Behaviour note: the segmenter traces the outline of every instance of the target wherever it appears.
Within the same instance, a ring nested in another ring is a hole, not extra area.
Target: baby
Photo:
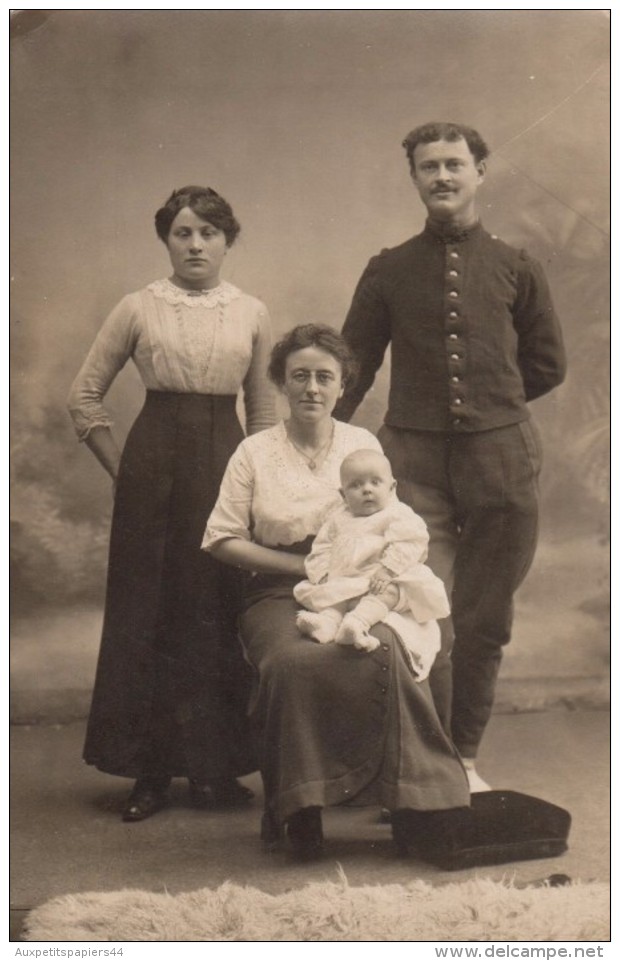
[[[331,514],[315,537],[312,550],[305,562],[307,578],[294,588],[294,596],[306,609],[297,614],[297,624],[301,632],[319,642],[351,645],[360,650],[371,651],[379,647],[379,641],[368,632],[391,611],[412,616],[420,625],[448,615],[449,607],[443,583],[423,563],[427,556],[428,534],[425,522],[395,496],[396,485],[388,459],[379,451],[363,449],[349,454],[340,465],[341,491],[344,503]]]

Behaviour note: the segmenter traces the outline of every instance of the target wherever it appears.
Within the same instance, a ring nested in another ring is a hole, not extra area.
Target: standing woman
[[[172,268],[171,275],[123,298],[105,321],[71,389],[68,406],[78,434],[113,479],[115,490],[103,635],[83,758],[104,772],[136,779],[123,811],[123,821],[139,821],[161,809],[172,777],[188,777],[192,802],[204,806],[232,804],[249,800],[252,793],[235,779],[256,769],[246,725],[247,673],[235,632],[239,574],[199,550],[205,523],[215,503],[224,469],[244,434],[236,414],[236,396],[242,387],[249,435],[275,423],[274,395],[266,375],[271,343],[269,316],[263,304],[219,277],[223,262],[240,229],[229,204],[211,188],[188,186],[174,192],[155,215],[156,232],[167,248]],[[101,401],[129,357],[135,362],[147,390],[145,403],[120,453],[110,429],[111,421]]]

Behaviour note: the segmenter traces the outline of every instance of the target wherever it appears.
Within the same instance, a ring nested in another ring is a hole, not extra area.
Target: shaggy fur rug
[[[418,880],[404,885],[350,887],[343,873],[336,882],[311,883],[304,887],[276,895],[228,882],[214,890],[207,888],[174,896],[138,890],[84,893],[56,898],[29,913],[24,938],[28,941],[274,941],[603,941],[609,938],[609,885],[601,883],[576,883],[561,887],[518,887],[508,882],[499,883],[482,878],[436,886]]]

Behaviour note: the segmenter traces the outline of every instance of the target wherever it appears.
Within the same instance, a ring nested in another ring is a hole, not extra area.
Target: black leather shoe
[[[125,804],[122,814],[122,820],[126,822],[135,822],[144,820],[152,816],[164,807],[167,799],[167,789],[170,783],[170,778],[140,778],[136,782]]]
[[[291,847],[293,855],[299,860],[306,861],[316,859],[321,855],[323,847],[323,838],[321,814],[321,807],[313,806],[300,809],[289,818],[286,825],[286,831]]]
[[[189,779],[189,787],[190,797],[193,805],[200,808],[221,808],[242,806],[250,802],[255,797],[252,791],[232,778],[230,779],[217,779],[206,783],[202,783],[194,779]]]

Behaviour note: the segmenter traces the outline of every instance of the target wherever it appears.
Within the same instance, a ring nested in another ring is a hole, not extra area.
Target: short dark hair
[[[402,140],[402,145],[406,150],[411,172],[415,174],[414,150],[420,144],[433,143],[440,140],[452,142],[464,139],[476,162],[479,163],[487,158],[489,154],[489,149],[480,135],[475,129],[459,124],[448,122],[429,122],[415,128]]]
[[[227,246],[231,247],[240,231],[240,226],[234,215],[231,207],[226,200],[210,187],[205,187],[189,185],[173,191],[162,207],[158,209],[155,215],[155,228],[158,236],[166,245],[172,224],[179,211],[187,207],[193,210],[195,214],[222,231],[226,238]]]
[[[333,328],[327,325],[306,324],[297,326],[291,330],[279,341],[273,347],[268,371],[270,379],[279,387],[283,387],[285,380],[286,360],[291,353],[310,347],[315,347],[331,354],[338,362],[341,368],[343,383],[349,385],[355,382],[358,369],[358,364],[349,346],[343,337]]]

